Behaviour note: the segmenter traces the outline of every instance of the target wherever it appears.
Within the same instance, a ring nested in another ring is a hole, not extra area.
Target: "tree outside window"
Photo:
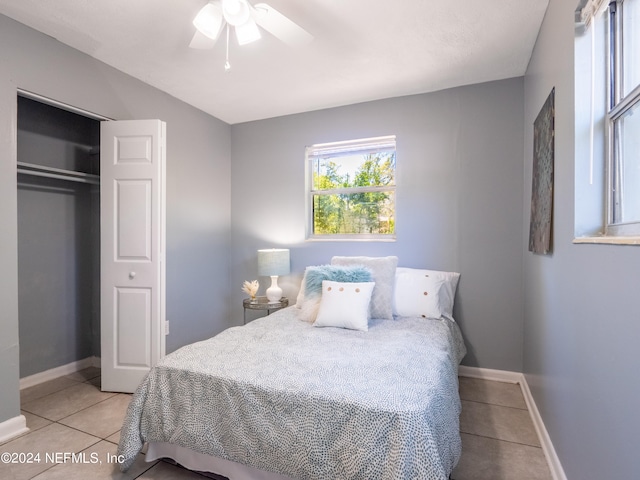
[[[307,157],[311,173],[310,178],[311,238],[357,238],[370,239],[374,238],[391,239],[395,238],[395,172],[396,164],[395,137],[380,138],[310,146],[307,150]]]

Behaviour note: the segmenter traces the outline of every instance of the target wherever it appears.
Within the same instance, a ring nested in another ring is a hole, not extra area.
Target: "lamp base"
[[[278,285],[277,281],[279,276],[271,276],[272,283],[270,287],[266,291],[266,296],[269,302],[272,303],[279,302],[282,297],[282,293],[283,293],[282,289]]]

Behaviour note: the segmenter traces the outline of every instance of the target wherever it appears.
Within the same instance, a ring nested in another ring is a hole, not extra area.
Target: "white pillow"
[[[396,271],[393,308],[394,314],[398,316],[421,316],[431,318],[445,317],[453,320],[453,309],[455,294],[460,274],[455,272],[448,272],[398,267]]]
[[[362,265],[370,269],[375,286],[371,299],[370,312],[371,318],[384,319],[393,319],[393,310],[392,306],[393,298],[394,281],[398,260],[397,256],[377,257],[355,256],[351,257],[343,256],[334,256],[331,260],[331,265]]]
[[[305,273],[296,305],[300,310],[298,316],[301,320],[312,323],[315,321],[319,308],[322,292],[322,281],[327,280],[339,282],[368,282],[373,280],[371,271],[365,267],[360,265],[321,265],[317,266],[310,266],[305,269]]]
[[[324,280],[321,299],[318,314],[313,325],[317,327],[336,327],[364,331],[368,331],[369,306],[375,284],[374,282],[346,283]]]
[[[304,301],[305,295],[306,273],[306,269],[305,272],[303,276],[298,294],[296,300],[296,304],[295,306],[300,309],[301,308]]]

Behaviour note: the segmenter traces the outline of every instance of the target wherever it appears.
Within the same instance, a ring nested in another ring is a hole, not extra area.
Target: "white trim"
[[[608,5],[608,0],[587,0],[583,2],[580,2],[581,6],[577,12],[577,16],[576,20],[581,23],[588,27],[592,20],[596,17],[600,15],[605,10]]]
[[[20,390],[48,381],[53,380],[62,376],[68,375],[89,367],[100,367],[100,359],[96,357],[87,357],[87,358],[61,366],[26,377],[19,379]]]
[[[27,428],[26,423],[26,419],[23,415],[19,415],[19,416],[11,418],[1,423],[0,424],[0,443],[6,442],[16,437],[25,433],[29,432],[29,428]]]
[[[540,441],[541,445],[549,466],[553,480],[567,480],[567,479],[548,432],[543,422],[536,404],[530,390],[525,376],[522,374],[522,381],[520,384],[523,394],[526,403]]]
[[[520,384],[523,379],[523,374],[509,371],[489,369],[459,365],[459,375],[465,377],[476,378],[486,380],[503,382],[505,383]]]
[[[470,367],[461,365],[458,371],[460,376],[508,383],[519,384],[523,394],[524,399],[536,431],[540,440],[542,449],[548,464],[551,474],[553,480],[567,480],[566,476],[548,433],[539,412],[527,383],[525,375],[521,373],[517,372]]]
[[[348,153],[358,154],[362,152],[371,151],[396,150],[396,135],[385,136],[352,140],[324,143],[311,145],[306,147],[306,155],[308,159],[332,156],[339,156]]]
[[[313,242],[334,241],[349,242],[355,241],[360,242],[396,242],[396,234],[309,234],[306,241]]]
[[[573,244],[604,244],[627,245],[640,245],[640,236],[611,236],[596,235],[590,236],[577,237],[573,239]]]

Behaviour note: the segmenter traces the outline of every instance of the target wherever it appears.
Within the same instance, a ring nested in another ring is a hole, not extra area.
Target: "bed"
[[[460,331],[453,318],[397,317],[390,319],[368,319],[366,331],[344,328],[319,328],[300,319],[300,309],[292,306],[240,327],[232,327],[210,339],[189,345],[170,354],[154,367],[134,394],[123,424],[118,452],[122,457],[121,469],[128,470],[145,443],[149,443],[147,458],[169,457],[193,470],[209,471],[235,479],[446,479],[458,462],[461,450],[459,427],[460,404],[456,371],[465,351]]]

